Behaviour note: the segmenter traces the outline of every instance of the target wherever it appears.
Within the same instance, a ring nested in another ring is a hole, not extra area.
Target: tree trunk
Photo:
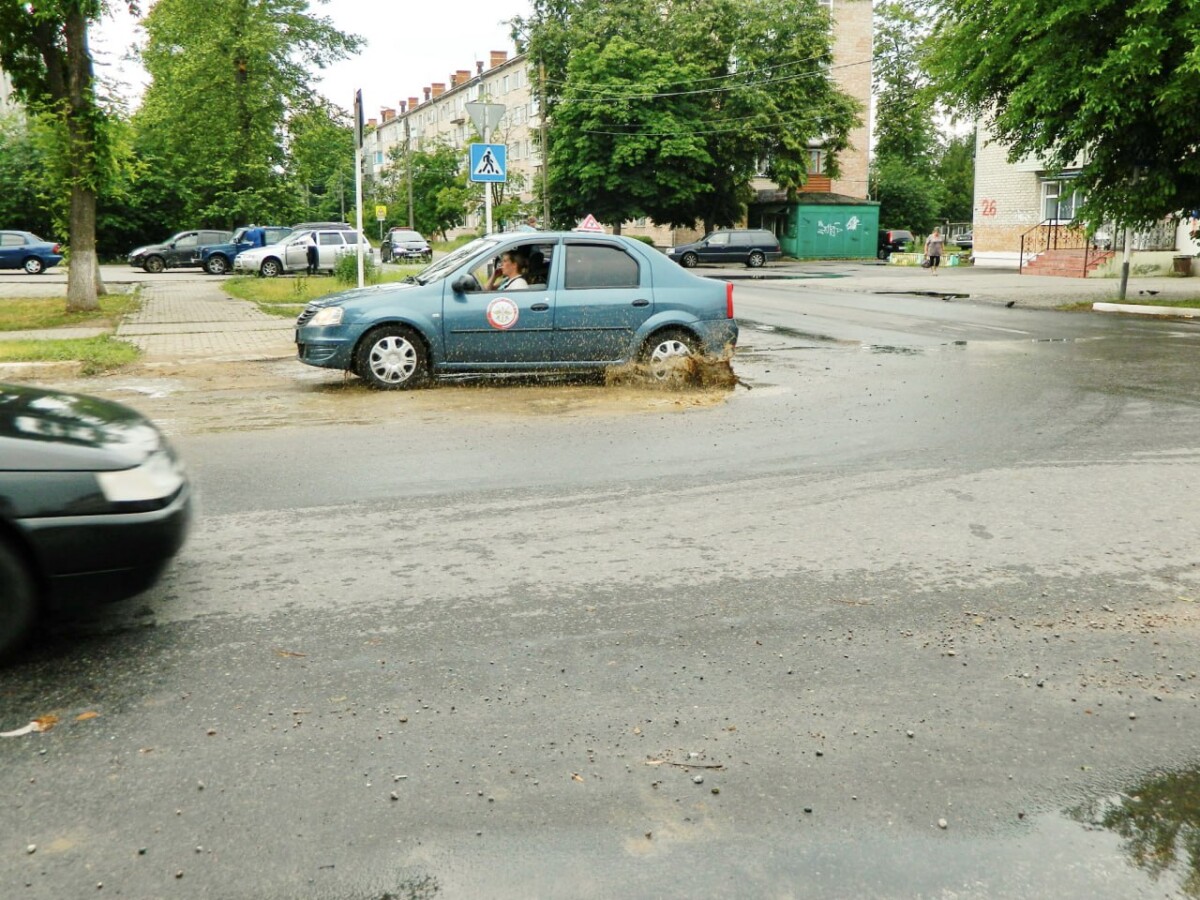
[[[66,12],[64,25],[67,49],[67,72],[66,123],[69,145],[71,191],[70,206],[70,258],[68,275],[67,312],[99,310],[98,296],[104,292],[95,249],[96,195],[95,185],[97,118],[99,114],[94,99],[92,62],[88,46],[87,19],[79,5],[72,5]]]

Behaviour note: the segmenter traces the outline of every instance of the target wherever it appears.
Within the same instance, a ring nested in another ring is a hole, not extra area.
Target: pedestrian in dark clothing
[[[306,250],[307,254],[307,274],[312,275],[318,274],[319,264],[319,254],[317,242],[317,236],[314,232],[310,237]]]

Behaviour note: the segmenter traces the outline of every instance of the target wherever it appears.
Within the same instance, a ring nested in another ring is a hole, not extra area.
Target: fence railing
[[[1026,265],[1044,253],[1054,250],[1083,250],[1081,274],[1086,274],[1090,263],[1100,254],[1107,254],[1111,248],[1100,246],[1101,241],[1095,238],[1089,239],[1083,226],[1077,223],[1065,223],[1047,220],[1023,233],[1021,237],[1019,263],[1019,271],[1023,271]]]

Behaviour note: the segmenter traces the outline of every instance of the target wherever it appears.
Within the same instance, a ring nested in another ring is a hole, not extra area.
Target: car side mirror
[[[451,285],[453,291],[457,293],[469,293],[475,291],[477,287],[477,282],[471,275],[464,275],[454,280]]]

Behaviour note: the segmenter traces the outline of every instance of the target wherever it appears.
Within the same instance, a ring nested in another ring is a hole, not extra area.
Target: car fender
[[[404,314],[391,314],[354,323],[356,332],[353,343],[352,359],[368,333],[378,327],[392,325],[403,325],[416,331],[421,338],[429,355],[430,364],[436,366],[444,357],[444,343],[441,336],[440,312],[435,320],[434,315],[424,315],[411,312]]]
[[[666,328],[682,328],[692,334],[700,341],[703,337],[697,324],[703,321],[693,314],[684,312],[679,310],[667,309],[650,316],[636,331],[632,340],[630,357],[635,355],[651,334]]]

